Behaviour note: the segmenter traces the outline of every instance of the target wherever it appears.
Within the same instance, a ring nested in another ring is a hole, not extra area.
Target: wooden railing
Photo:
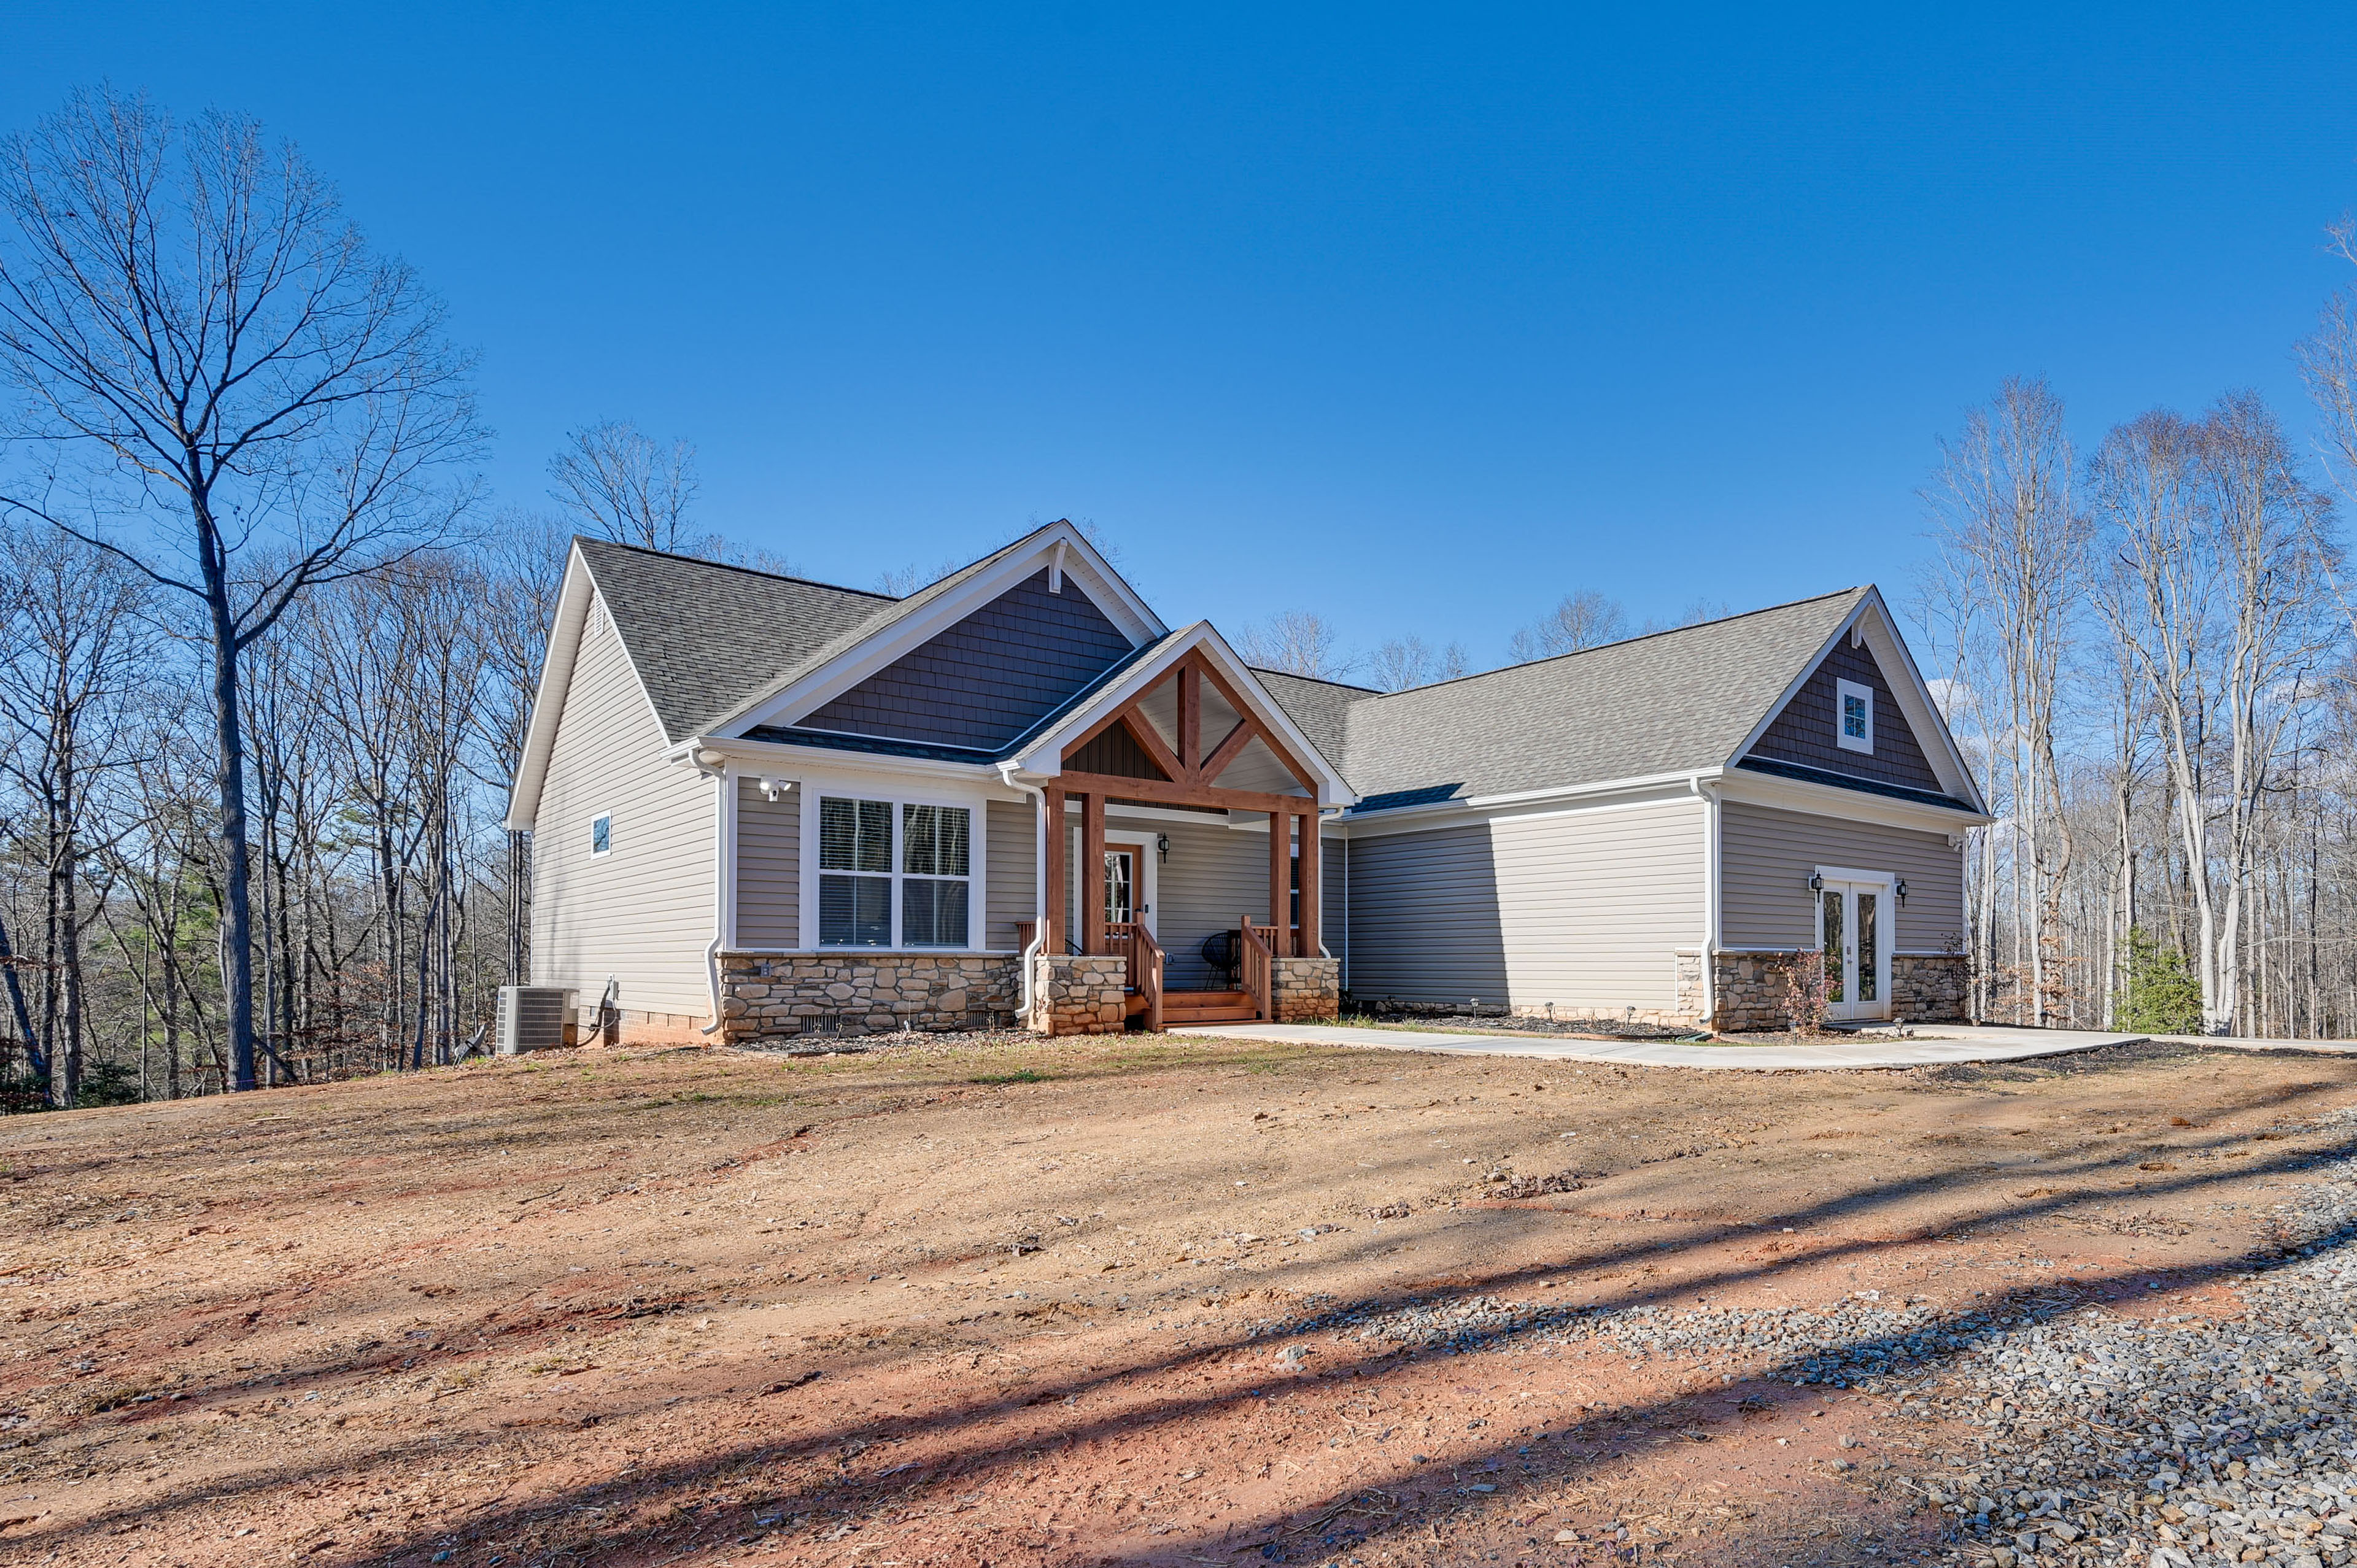
[[[1107,951],[1126,959],[1128,988],[1144,999],[1145,1028],[1150,1032],[1159,1032],[1162,1026],[1162,1004],[1167,955],[1151,931],[1141,922],[1107,922]]]
[[[1028,950],[1034,938],[1037,928],[1037,920],[1024,920],[1015,922],[1017,936],[1017,947],[1018,953]]]
[[[1273,925],[1256,925],[1244,916],[1239,921],[1243,943],[1240,970],[1242,986],[1253,998],[1259,1020],[1274,1023],[1274,944],[1277,929]]]

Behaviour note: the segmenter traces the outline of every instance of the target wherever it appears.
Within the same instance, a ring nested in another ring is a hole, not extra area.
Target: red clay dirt
[[[1892,1563],[1937,1539],[1917,1479],[1969,1461],[1975,1436],[1894,1397],[1792,1382],[1773,1348],[1673,1357],[1510,1330],[1445,1345],[1466,1304],[1822,1309],[1872,1291],[1949,1315],[2071,1301],[2133,1312],[2232,1310],[2222,1271],[2263,1240],[2255,1220],[2329,1138],[2314,1119],[2357,1100],[2357,1062],[2149,1047],[2005,1068],[1767,1074],[1623,1069],[1165,1036],[1058,1043],[965,1036],[817,1059],[711,1050],[584,1050],[267,1094],[13,1119],[1,1126],[0,1562],[206,1564],[1097,1563]],[[1406,1345],[1331,1319],[1348,1307],[1438,1327]]]

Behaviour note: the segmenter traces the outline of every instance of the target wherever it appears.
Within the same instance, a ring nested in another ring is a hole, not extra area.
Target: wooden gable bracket
[[[1064,756],[1072,756],[1117,725],[1123,726],[1174,785],[1192,792],[1214,789],[1214,781],[1254,737],[1260,738],[1315,800],[1318,786],[1316,778],[1257,717],[1227,680],[1196,651],[1190,651],[1177,665],[1179,746],[1176,754],[1138,706],[1142,692],[1063,747]],[[1239,722],[1206,757],[1200,752],[1200,682],[1207,678],[1239,715]],[[1150,781],[1124,780],[1126,785]]]

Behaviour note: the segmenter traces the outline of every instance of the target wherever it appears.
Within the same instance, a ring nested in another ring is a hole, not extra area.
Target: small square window
[[[1873,692],[1870,686],[1845,680],[1836,680],[1836,742],[1840,748],[1871,754],[1873,750]]]
[[[592,820],[591,828],[591,852],[594,857],[608,854],[611,847],[611,814],[602,814]]]

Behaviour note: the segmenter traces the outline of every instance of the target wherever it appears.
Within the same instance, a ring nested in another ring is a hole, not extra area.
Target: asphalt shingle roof
[[[1361,797],[1364,810],[1562,787],[1722,766],[1869,590],[1859,588],[1391,694],[1261,671],[1265,685]]]
[[[748,697],[806,665],[829,646],[854,640],[862,628],[884,624],[907,600],[584,537],[576,541],[668,736],[675,742],[700,732]]]

